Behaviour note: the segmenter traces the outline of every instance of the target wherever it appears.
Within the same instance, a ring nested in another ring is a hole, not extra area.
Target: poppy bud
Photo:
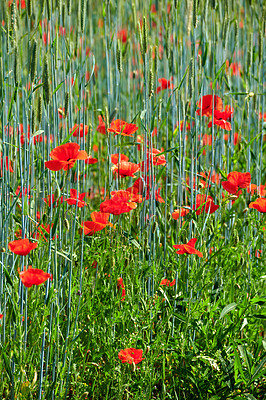
[[[6,251],[5,247],[0,246],[0,252],[5,253],[3,252],[7,252]]]
[[[67,231],[69,231],[70,227],[70,224],[67,218],[65,218],[64,221],[64,225]]]
[[[57,186],[57,187],[54,194],[54,202],[55,202],[59,199],[61,192],[59,186]]]

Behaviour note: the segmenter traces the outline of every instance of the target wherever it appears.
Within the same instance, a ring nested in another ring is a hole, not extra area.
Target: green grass
[[[266,391],[265,371],[266,359],[265,319],[266,214],[248,207],[259,197],[266,197],[243,188],[239,198],[230,197],[221,184],[231,171],[250,172],[252,184],[265,185],[266,165],[265,120],[259,116],[265,114],[265,6],[262,1],[246,0],[222,1],[155,1],[156,13],[150,1],[106,1],[101,4],[90,0],[27,1],[18,8],[3,0],[0,9],[0,132],[1,173],[0,178],[0,313],[4,315],[0,322],[0,399],[40,399],[176,399],[180,400],[263,399]],[[147,188],[143,192],[143,201],[129,213],[109,216],[112,225],[90,236],[81,234],[82,222],[91,220],[90,213],[100,210],[100,205],[114,191],[130,188],[136,179],[113,177],[110,155],[119,152],[128,156],[130,162],[144,163],[144,170],[136,173],[137,178],[148,174],[150,198],[146,200]],[[67,142],[78,143],[87,154],[99,160],[90,166],[79,160],[70,171],[53,172],[44,166],[52,149]],[[217,95],[235,110],[231,119],[232,131],[227,131],[215,125],[208,127],[209,118],[196,114],[198,100],[208,94]],[[7,244],[20,236],[35,241],[38,227],[54,223],[51,232],[38,240],[38,247],[26,256],[14,255]],[[138,125],[138,131],[130,138],[108,132],[105,136],[97,131],[99,114],[104,118],[108,128],[114,118]],[[53,274],[53,279],[27,289],[20,280],[18,270],[22,271],[31,266]],[[53,194],[66,200],[74,187],[80,193],[86,192],[86,207],[80,208],[63,202],[50,207],[42,200]],[[195,215],[196,194],[209,194],[220,207],[215,213]],[[121,349],[132,348],[143,349],[143,360],[137,364],[122,363],[118,356]],[[177,254],[173,245],[186,243],[192,238],[197,238],[196,247],[204,256]],[[147,150],[152,147],[158,149],[167,161],[166,165],[152,165],[147,173]],[[74,137],[69,130],[80,122],[88,126],[88,136]],[[172,217],[172,212],[179,207],[188,207],[191,211],[177,222]],[[169,88],[157,92],[160,77],[169,80]],[[220,175],[218,184],[205,179],[209,171]],[[126,293],[124,301],[116,280],[122,276]],[[176,282],[170,287],[159,285],[163,277]],[[118,31],[127,28],[127,41],[120,41]],[[155,201],[158,187],[165,204]],[[211,145],[204,143],[205,133],[213,140]],[[234,132],[242,137],[234,146]],[[61,119],[58,108],[65,108],[65,116]],[[19,137],[23,126],[24,145]],[[143,136],[142,150],[137,134]]]

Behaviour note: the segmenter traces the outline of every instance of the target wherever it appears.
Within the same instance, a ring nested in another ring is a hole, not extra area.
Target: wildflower
[[[127,39],[127,29],[124,28],[120,30],[117,33],[117,38],[123,42],[121,43],[126,43]]]
[[[176,281],[175,278],[171,283],[170,280],[166,279],[162,279],[162,282],[161,280],[160,285],[164,285],[169,287],[169,286],[171,287],[175,285]]]
[[[219,207],[219,205],[215,205],[213,201],[213,199],[209,194],[206,198],[206,195],[200,194],[199,193],[196,197],[196,205],[194,205],[193,209],[196,210],[196,215],[199,215],[203,213],[205,209],[205,212],[211,214],[215,212]]]
[[[251,181],[251,175],[249,172],[243,173],[235,171],[233,171],[229,173],[227,177],[227,181],[222,182],[222,185],[224,189],[228,192],[232,194],[236,194],[236,193],[239,189],[240,188],[247,188],[249,185]]]
[[[0,321],[3,317],[3,314],[0,314]]]
[[[262,213],[266,213],[266,198],[258,198],[255,202],[251,202],[249,205],[249,208],[251,208],[255,209],[260,212]]]
[[[108,222],[110,214],[110,213],[97,212],[93,212],[92,211],[91,216],[92,221],[86,221],[82,222],[82,228],[84,232],[84,235],[88,235],[90,236],[94,234],[94,233],[103,230],[107,225],[111,226],[113,225],[109,222]]]
[[[247,192],[250,193],[251,193],[251,195],[257,194],[259,196],[266,196],[266,185],[261,185],[257,186],[256,184],[250,184],[250,187],[247,187]]]
[[[70,129],[70,133],[73,133],[73,137],[83,137],[87,135],[88,133],[88,127],[87,125],[83,125],[83,123],[79,124],[81,125],[76,124]]]
[[[140,170],[140,168],[139,164],[132,163],[127,161],[121,161],[121,162],[113,166],[112,169],[113,173],[116,174],[116,172],[119,176],[124,177],[129,176],[133,178],[135,178],[135,177],[134,173]]]
[[[177,220],[181,217],[183,217],[187,215],[190,211],[189,209],[185,208],[180,207],[182,208],[174,210],[172,214],[172,218],[175,220]]]
[[[142,358],[143,352],[143,350],[139,349],[131,348],[127,348],[123,350],[121,350],[118,354],[118,358],[124,363],[133,364],[131,363],[137,364],[141,362],[144,358]]]
[[[230,122],[227,121],[225,117],[228,113],[224,112],[216,111],[214,111],[214,117],[213,121],[210,121],[208,125],[208,127],[212,127],[212,123],[215,125],[219,126],[223,129],[229,131],[233,130],[232,129]]]
[[[106,134],[106,128],[105,121],[100,114],[98,117],[99,123],[96,129],[99,133],[104,134]]]
[[[83,150],[79,151],[80,147],[77,143],[67,143],[53,149],[50,154],[50,157],[53,159],[50,161],[46,161],[45,166],[49,169],[53,171],[58,171],[62,169],[66,171],[72,168],[77,160],[86,160],[88,157],[87,153]]]
[[[109,131],[107,132],[112,132],[116,135],[121,134],[122,136],[126,136],[133,137],[133,135],[138,129],[138,128],[135,124],[131,124],[119,119],[112,121],[110,128],[106,129]]]
[[[86,160],[85,159],[85,164],[91,165],[97,163],[98,161],[98,159],[97,158],[93,158],[90,154]]]
[[[123,278],[121,277],[117,279],[117,286],[118,290],[122,289],[122,296],[121,301],[124,301],[125,300],[125,296],[126,294],[124,285],[123,280]]]
[[[33,269],[30,265],[27,270],[20,272],[19,273],[20,279],[24,286],[28,288],[34,285],[39,285],[43,283],[50,278],[52,281],[52,274],[47,273],[40,269]]]
[[[178,249],[177,254],[195,254],[199,256],[199,257],[203,257],[203,254],[197,250],[195,248],[195,244],[197,240],[196,238],[191,238],[187,244],[179,244],[172,246],[176,249]]]
[[[38,244],[39,243],[33,243],[28,240],[30,239],[19,239],[21,240],[16,240],[9,242],[8,246],[9,250],[13,252],[15,254],[23,256],[27,255],[31,251],[36,248],[37,248]]]
[[[12,167],[11,161],[9,160],[7,156],[6,156],[5,160],[6,159],[5,165],[6,167],[6,171],[9,171],[11,173],[15,172],[14,171]],[[0,174],[1,178],[3,174],[3,162],[2,151],[1,154],[0,160],[1,164],[1,176]]]
[[[36,229],[39,231],[34,234],[33,235],[34,238],[38,240],[43,238],[46,242],[47,240],[44,234],[50,235],[50,232],[53,227],[54,224],[52,222],[51,225],[49,223],[46,227],[44,224],[42,224]],[[54,235],[52,239],[53,241],[55,238],[55,236]],[[56,235],[57,239],[58,237],[58,235]]]
[[[163,90],[167,89],[171,89],[171,91],[174,87],[173,83],[170,83],[173,81],[173,77],[172,76],[170,80],[168,80],[165,78],[159,78],[158,81],[160,84],[160,86],[158,86],[156,92],[158,93]]]
[[[101,212],[110,213],[114,215],[119,215],[123,213],[130,212],[131,210],[136,208],[137,206],[136,199],[140,202],[139,199],[140,196],[123,190],[120,190],[115,192],[111,192],[111,199],[106,200],[100,204],[100,210]]]
[[[196,111],[197,116],[198,115],[203,115],[209,117],[213,116],[212,115],[213,106],[214,104],[214,110],[221,111],[223,107],[223,103],[221,98],[219,96],[215,95],[205,95],[198,101],[197,106],[199,107]]]
[[[127,156],[121,153],[115,153],[117,154],[112,154],[111,157],[111,162],[114,164],[118,164],[118,162],[122,162],[123,161],[127,162],[130,159]]]
[[[83,193],[79,193],[77,196],[77,190],[75,189],[70,189],[70,198],[66,199],[65,201],[70,205],[76,205],[76,203],[78,207],[81,208],[87,205],[85,201],[84,202],[84,198],[86,194],[85,192]]]
[[[234,146],[235,146],[241,142],[241,135],[235,132],[233,135],[233,140]],[[229,135],[228,134],[224,134],[224,141],[228,142],[229,138]]]
[[[43,198],[43,200],[49,207],[53,207],[58,206],[60,200],[61,204],[62,204],[64,200],[62,195],[60,198],[55,198],[55,194],[52,194],[52,196],[50,195],[47,196],[47,198]]]

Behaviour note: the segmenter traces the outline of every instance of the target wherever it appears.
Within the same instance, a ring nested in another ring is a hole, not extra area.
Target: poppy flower
[[[112,122],[110,126],[107,130],[109,131],[107,132],[112,132],[116,135],[121,134],[122,136],[126,136],[133,137],[133,135],[138,129],[138,128],[135,124],[131,124],[124,121],[120,119],[119,119],[112,121]]]
[[[168,80],[165,78],[159,78],[158,81],[160,84],[160,86],[158,86],[156,91],[157,93],[157,94],[161,91],[167,89],[171,89],[171,91],[174,87],[173,83],[170,83],[173,81],[173,77],[172,76],[170,80]]]
[[[233,135],[233,140],[234,146],[235,146],[241,142],[241,135],[235,132]],[[224,134],[224,141],[227,142],[228,142],[229,139],[229,135],[228,134]]]
[[[94,233],[103,230],[107,225],[111,226],[113,225],[109,222],[108,222],[110,214],[110,213],[97,212],[93,212],[92,211],[91,216],[92,221],[86,221],[82,222],[82,230],[84,231],[84,235],[88,235],[90,236],[94,234]]]
[[[121,153],[115,153],[117,154],[112,154],[111,157],[111,162],[114,164],[118,164],[118,162],[126,161],[126,162],[130,159],[127,156]]]
[[[250,185],[251,179],[251,175],[249,172],[243,173],[235,171],[233,171],[229,173],[227,177],[227,181],[222,182],[222,185],[225,190],[231,194],[235,194],[239,189],[240,188],[246,188]]]
[[[93,157],[89,155],[87,159],[85,160],[85,164],[92,165],[98,162],[98,159],[97,158],[93,158]]]
[[[37,228],[38,232],[34,233],[33,236],[34,238],[38,240],[43,238],[46,241],[48,241],[46,237],[45,238],[45,234],[50,235],[50,232],[53,227],[54,224],[52,222],[51,225],[49,223],[46,227],[44,224],[42,224]],[[52,240],[56,239],[55,238],[55,236],[53,236]],[[60,236],[56,235],[57,238]]]
[[[65,201],[70,205],[76,205],[76,203],[78,207],[81,208],[87,205],[85,201],[84,202],[84,198],[86,194],[87,193],[79,193],[77,196],[77,190],[75,189],[70,189],[70,198],[66,199]]]
[[[199,257],[203,257],[203,254],[197,250],[195,248],[195,244],[197,240],[196,238],[191,238],[187,244],[179,244],[172,246],[176,249],[178,249],[177,254],[195,254],[199,256]]]
[[[151,152],[150,150],[148,153],[148,158],[149,156],[151,160],[151,155],[153,160],[153,165],[156,166],[162,165],[166,165],[166,161],[165,156],[164,154],[160,154],[161,153],[165,150],[164,149],[158,150],[153,148]],[[160,155],[158,156],[159,153]]]
[[[134,178],[136,178],[135,177],[134,173],[140,170],[140,168],[139,164],[132,163],[127,161],[121,161],[121,162],[117,164],[112,167],[112,170],[114,174],[118,174],[119,176],[124,177],[128,176]]]
[[[213,124],[219,126],[223,129],[229,131],[233,130],[232,129],[230,122],[229,122],[222,118],[218,118],[220,119],[214,117],[213,122]],[[208,127],[212,127],[212,121],[210,121],[208,125]]]
[[[5,165],[6,167],[6,171],[9,171],[11,173],[15,172],[14,171],[12,167],[11,161],[9,160],[7,156],[6,156],[5,160],[6,159]],[[1,178],[3,174],[3,161],[2,152],[1,154]]]
[[[182,208],[174,210],[172,214],[172,218],[175,220],[177,220],[181,217],[183,217],[187,215],[190,211],[189,209],[185,208],[180,207]]]
[[[251,194],[252,195],[256,194],[260,196],[266,196],[266,185],[261,185],[257,186],[256,184],[250,184],[250,187],[247,187],[247,192]]]
[[[121,350],[118,354],[118,358],[122,361],[120,362],[124,363],[133,364],[131,363],[137,364],[141,362],[144,358],[142,357],[143,353],[143,350],[139,349],[131,348],[127,348],[123,350]]]
[[[122,290],[122,296],[121,301],[124,301],[125,300],[125,296],[126,294],[124,285],[123,280],[123,278],[121,277],[117,279],[117,286],[118,292],[121,288]]]
[[[53,149],[50,154],[50,157],[53,159],[50,161],[46,161],[45,166],[49,169],[53,171],[58,171],[62,169],[66,171],[73,167],[77,160],[85,160],[88,158],[88,154],[83,150],[79,151],[80,147],[77,143],[67,143]]]
[[[137,204],[135,199],[139,200],[139,195],[135,195],[134,193],[129,193],[128,191],[120,190],[115,192],[111,192],[111,199],[106,200],[100,204],[100,211],[106,213],[110,213],[114,215],[119,215],[123,213],[129,212],[137,207]]]
[[[21,9],[25,9],[26,7],[26,5],[25,0],[16,0],[17,7],[18,9],[20,5]],[[9,8],[13,2],[13,0],[9,0],[8,4]]]
[[[266,198],[258,198],[255,202],[251,202],[249,205],[249,208],[251,208],[255,209],[260,212],[262,213],[266,213]]]
[[[18,186],[16,190],[15,195],[18,196],[19,194],[19,198],[22,198],[22,192],[24,196],[28,195],[28,198],[32,197],[29,195],[30,190],[30,186],[27,188],[29,189],[25,188],[22,190],[21,191],[21,186]]]
[[[196,209],[196,215],[199,215],[203,213],[205,209],[205,212],[211,214],[215,212],[219,207],[219,205],[215,205],[213,201],[213,199],[209,194],[206,198],[206,195],[200,194],[199,193],[196,197],[196,203],[193,208],[195,211]]]
[[[36,248],[37,248],[38,244],[38,243],[35,242],[35,243],[30,242],[29,239],[19,239],[21,240],[16,240],[9,242],[8,246],[9,250],[18,255],[25,256],[31,251]]]
[[[166,279],[162,279],[162,282],[161,280],[160,285],[164,285],[169,287],[169,286],[171,287],[175,285],[176,281],[176,279],[174,279],[171,283],[170,280]]]
[[[70,129],[70,133],[73,133],[72,137],[83,137],[87,135],[88,133],[88,127],[87,125],[83,125],[83,123],[79,124],[81,125],[76,124]]]
[[[215,109],[213,110],[221,111],[223,107],[223,103],[221,98],[219,96],[215,95],[205,95],[198,101],[197,106],[199,107],[196,111],[197,116],[198,115],[203,115],[209,117],[211,117],[213,108]]]
[[[96,129],[99,133],[104,134],[106,134],[106,128],[105,121],[100,114],[98,117],[99,123]]]
[[[53,207],[58,206],[60,200],[61,204],[62,204],[64,200],[63,201],[63,196],[62,196],[59,198],[55,199],[55,194],[52,194],[52,196],[50,195],[47,196],[47,198],[43,198],[43,200],[49,207]]]
[[[0,321],[3,317],[3,314],[0,314]]]
[[[19,273],[21,281],[22,282],[24,286],[28,288],[33,286],[34,285],[39,285],[43,283],[50,278],[52,281],[52,274],[47,273],[40,269],[33,269],[30,265],[27,270],[20,272]]]
[[[120,30],[117,33],[117,38],[123,42],[121,43],[126,43],[127,39],[127,29],[124,28]]]

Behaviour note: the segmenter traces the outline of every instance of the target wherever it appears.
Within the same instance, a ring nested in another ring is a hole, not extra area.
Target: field
[[[164,0],[144,1],[108,0],[100,2],[89,0],[2,0],[0,7],[0,214],[0,399],[37,400],[63,399],[118,400],[136,399],[214,400],[231,399],[264,400],[266,392],[266,290],[266,134],[265,25],[266,5],[263,0]]]

